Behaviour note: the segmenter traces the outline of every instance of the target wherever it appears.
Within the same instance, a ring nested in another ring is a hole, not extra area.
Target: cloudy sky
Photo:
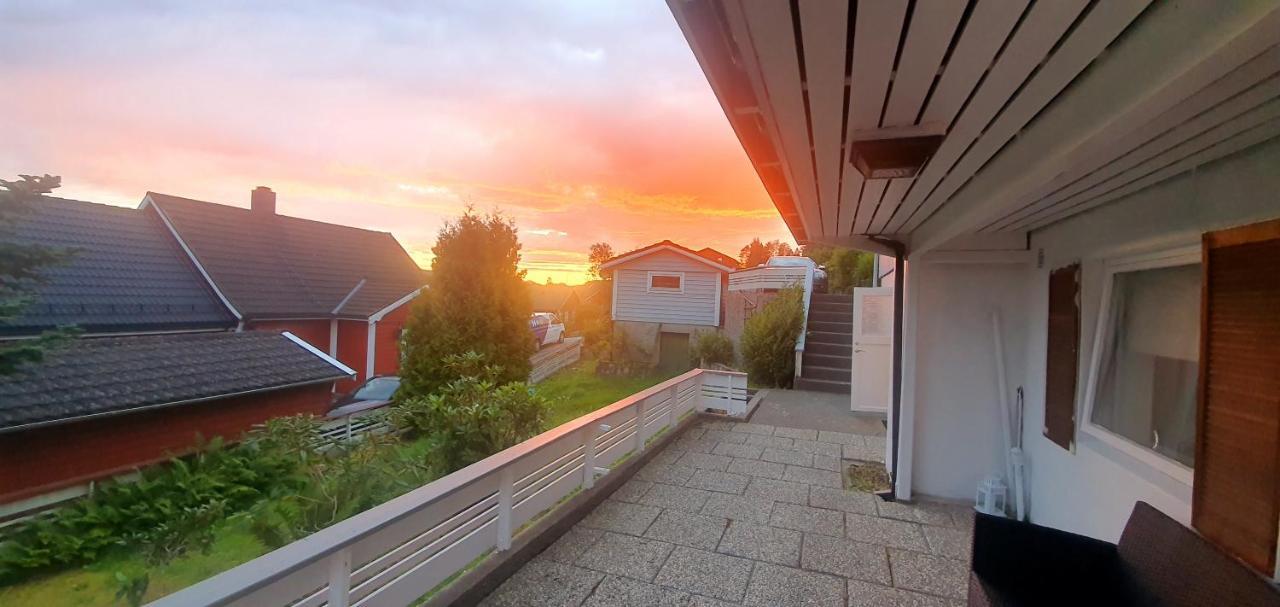
[[[63,176],[62,197],[133,206],[150,190],[246,207],[252,186],[267,185],[278,191],[281,213],[392,232],[424,267],[439,226],[469,203],[481,210],[500,209],[515,219],[521,230],[525,266],[535,281],[581,282],[588,244],[604,240],[620,251],[668,238],[695,248],[709,245],[733,254],[752,237],[790,239],[662,0],[485,2],[212,2],[0,0],[0,177],[46,172]]]

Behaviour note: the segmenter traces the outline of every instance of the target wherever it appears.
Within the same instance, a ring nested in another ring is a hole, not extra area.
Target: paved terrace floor
[[[865,435],[884,436],[886,432],[883,414],[869,414],[853,413],[850,408],[850,395],[811,391],[780,389],[762,390],[760,403],[750,416],[749,421],[755,423],[793,428],[835,431]]]
[[[481,604],[489,606],[771,606],[960,606],[966,590],[972,516],[966,508],[939,504],[908,505],[882,502],[871,494],[842,490],[841,459],[869,459],[883,453],[883,437],[746,423],[701,421],[693,425],[553,545],[526,564]]]

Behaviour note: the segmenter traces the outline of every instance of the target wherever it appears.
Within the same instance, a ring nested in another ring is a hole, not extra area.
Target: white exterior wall
[[[1002,442],[991,314],[997,309],[1001,315],[1008,392],[1011,404],[1015,387],[1025,371],[1027,265],[1015,263],[985,264],[930,262],[927,254],[922,260],[909,262],[910,285],[916,287],[916,317],[914,349],[914,428],[911,479],[912,493],[926,496],[971,501],[979,481],[988,474],[1004,475],[1004,451]]]
[[[1280,217],[1280,141],[1272,141],[1198,169],[1032,235],[1031,250],[1044,249],[1045,267],[1032,270],[1028,301],[1030,325],[1027,332],[1026,413],[1024,441],[1028,459],[1031,520],[1035,522],[1111,541],[1117,540],[1136,500],[1144,500],[1185,523],[1189,523],[1191,488],[1081,432],[1084,399],[1101,296],[1104,259],[1145,251],[1198,243],[1203,232]],[[1077,448],[1073,454],[1043,438],[1048,271],[1080,260],[1082,264],[1081,358],[1077,389]]]
[[[614,280],[615,296],[612,316],[613,320],[710,326],[719,326],[719,317],[722,273],[707,265],[669,251],[660,251],[614,267]],[[683,272],[683,293],[648,291],[648,272]]]

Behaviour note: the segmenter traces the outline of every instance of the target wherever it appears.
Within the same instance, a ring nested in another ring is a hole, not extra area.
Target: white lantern
[[[977,489],[975,501],[975,510],[985,514],[1000,516],[1005,516],[1006,510],[1007,488],[1003,479],[997,476],[988,476],[981,481]]]

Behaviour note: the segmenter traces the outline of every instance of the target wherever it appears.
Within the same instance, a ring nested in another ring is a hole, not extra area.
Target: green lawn
[[[635,378],[615,377],[602,378],[595,375],[595,361],[587,360],[560,371],[538,384],[537,391],[551,401],[551,409],[545,428],[550,429],[661,382],[670,377],[659,375]]]
[[[126,604],[115,600],[117,571],[140,572],[146,568],[140,557],[123,551],[103,558],[92,564],[33,579],[14,586],[0,587],[0,606],[83,607],[106,607]],[[545,428],[550,429],[668,379],[663,376],[635,378],[603,378],[595,376],[595,361],[584,361],[551,376],[536,386],[538,392],[548,398],[551,408]],[[170,564],[151,571],[146,601],[152,601],[266,553],[268,548],[248,531],[245,518],[233,518],[218,531],[214,548],[209,555],[195,553],[179,558]],[[401,449],[421,448],[419,444],[407,443]]]

